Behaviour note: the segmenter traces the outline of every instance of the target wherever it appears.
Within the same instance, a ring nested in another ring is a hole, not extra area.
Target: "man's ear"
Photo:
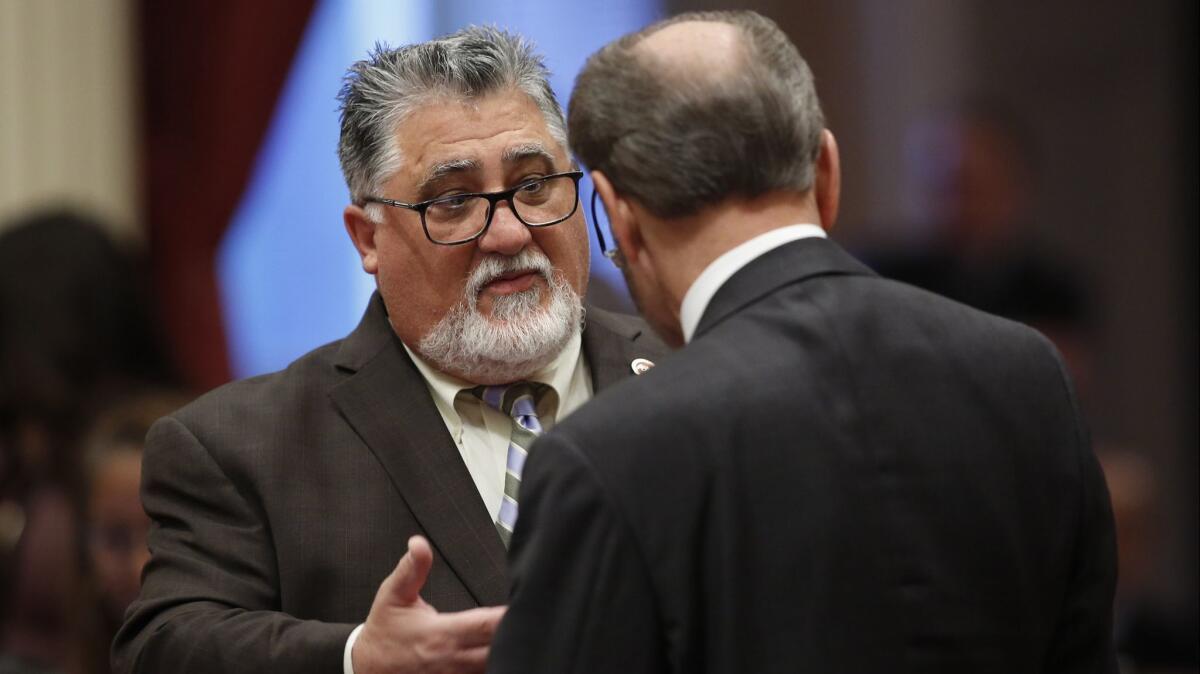
[[[817,208],[822,228],[828,231],[833,228],[839,211],[841,178],[840,173],[840,161],[836,141],[832,133],[827,129],[823,129],[821,133],[820,148],[816,163],[814,189]]]
[[[378,267],[375,238],[376,230],[376,224],[366,212],[364,208],[354,205],[349,205],[344,209],[343,217],[346,230],[360,256],[363,270],[369,274],[376,274]]]
[[[611,232],[617,248],[628,264],[635,263],[645,250],[639,225],[629,202],[624,198],[618,195],[605,174],[597,170],[590,173],[595,188],[599,194],[608,217]]]

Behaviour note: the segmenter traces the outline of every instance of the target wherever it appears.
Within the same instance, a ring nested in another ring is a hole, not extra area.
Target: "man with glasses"
[[[143,502],[154,523],[143,590],[113,648],[119,672],[481,672],[507,593],[505,551],[519,509],[521,468],[530,443],[600,390],[636,374],[631,363],[663,349],[638,320],[584,307],[589,247],[578,191],[580,176],[567,153],[563,115],[549,88],[543,64],[523,39],[494,29],[471,28],[441,39],[398,49],[381,48],[351,68],[341,94],[342,124],[339,154],[351,195],[343,220],[366,273],[376,276],[378,290],[354,333],[298,360],[282,372],[224,387],[155,425],[147,442]]]
[[[751,12],[684,14],[620,39],[591,57],[578,78],[570,106],[570,144],[591,173],[609,217],[623,270],[641,310],[667,342],[683,348],[650,372],[603,394],[541,439],[524,470],[522,509],[510,549],[514,593],[492,649],[492,674],[708,672],[949,673],[1116,672],[1111,633],[1115,566],[1113,523],[1103,476],[1089,446],[1062,362],[1047,340],[1030,329],[873,274],[824,235],[837,218],[840,179],[837,146],[824,124],[811,73],[794,45],[772,21]]]

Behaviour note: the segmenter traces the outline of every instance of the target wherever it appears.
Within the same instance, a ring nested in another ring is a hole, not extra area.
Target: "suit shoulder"
[[[627,461],[634,464],[646,458],[640,448],[680,446],[679,440],[700,427],[696,418],[712,418],[723,396],[719,395],[720,381],[709,376],[704,364],[706,357],[699,350],[689,347],[681,351],[669,352],[665,349],[655,366],[644,374],[629,378],[596,394],[589,402],[563,421],[555,430],[560,437],[571,444],[580,456],[597,465],[613,466]]]
[[[1028,325],[989,313],[943,296],[899,281],[876,276],[826,278],[816,282],[821,291],[806,290],[805,294],[821,312],[824,319],[841,333],[843,329],[863,334],[876,344],[909,342],[915,336],[943,343],[949,348],[958,347],[986,351],[1052,354],[1058,354],[1049,340]]]
[[[256,422],[268,415],[277,416],[301,413],[316,400],[326,397],[325,392],[339,379],[335,359],[343,340],[338,340],[319,347],[300,357],[281,370],[230,382],[209,391],[171,415],[195,434],[214,426],[233,428]]]

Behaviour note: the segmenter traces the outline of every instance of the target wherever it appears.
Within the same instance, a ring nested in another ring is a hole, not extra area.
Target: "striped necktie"
[[[507,457],[503,499],[495,525],[506,548],[509,544],[518,513],[518,494],[524,462],[530,447],[543,430],[536,413],[536,403],[549,388],[545,385],[531,382],[519,382],[507,385],[479,386],[470,392],[489,406],[511,417],[512,425]]]

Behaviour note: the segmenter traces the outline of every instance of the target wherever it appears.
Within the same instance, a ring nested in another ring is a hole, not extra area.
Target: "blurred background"
[[[604,1],[366,0],[0,0],[0,672],[105,672],[107,642],[135,588],[144,555],[145,522],[136,495],[142,437],[151,420],[230,378],[270,371],[354,328],[372,288],[341,226],[347,193],[336,160],[336,95],[344,69],[378,41],[395,45],[428,39],[471,23],[494,23],[527,35],[545,55],[563,104],[584,58],[607,41],[669,14],[692,9],[753,8],[777,20],[809,61],[843,158],[843,211],[833,236],[881,272],[1035,326],[1053,339],[1068,361],[1112,490],[1121,547],[1117,634],[1126,671],[1197,671],[1197,279],[1196,10],[1195,0],[1012,2],[977,0]],[[597,254],[590,294],[598,305],[630,308],[620,275]]]

